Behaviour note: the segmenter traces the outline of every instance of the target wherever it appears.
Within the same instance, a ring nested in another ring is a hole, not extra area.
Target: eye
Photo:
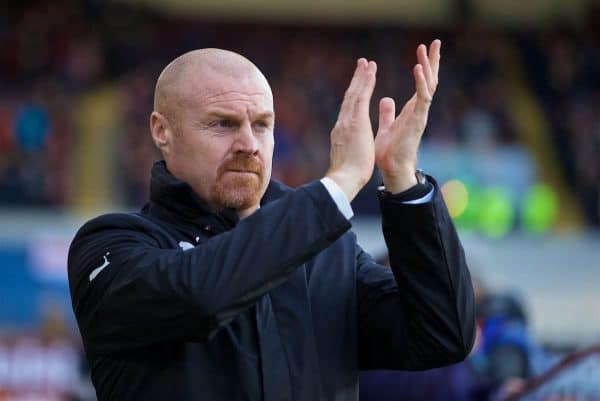
[[[236,123],[233,121],[229,119],[223,119],[218,121],[217,122],[217,126],[221,128],[232,128],[236,126]]]
[[[255,127],[256,127],[261,130],[265,130],[269,128],[270,128],[270,124],[266,121],[260,120],[254,123]]]

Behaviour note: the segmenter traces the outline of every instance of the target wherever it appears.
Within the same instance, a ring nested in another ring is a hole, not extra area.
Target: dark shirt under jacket
[[[437,186],[431,202],[415,205],[404,204],[395,196],[380,194],[384,236],[389,250],[392,269],[380,266],[357,245],[350,223],[340,212],[322,183],[315,181],[293,191],[272,180],[257,212],[240,221],[232,209],[213,215],[187,184],[171,176],[163,162],[156,162],[152,172],[150,201],[140,213],[105,214],[86,223],[78,232],[70,248],[68,266],[72,301],[99,401],[202,400],[328,401],[357,400],[358,369],[425,369],[461,361],[469,352],[474,338],[474,313],[473,292],[462,248]]]

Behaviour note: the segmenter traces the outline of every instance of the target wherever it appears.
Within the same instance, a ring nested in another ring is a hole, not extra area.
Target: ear
[[[168,149],[169,145],[172,140],[173,132],[168,121],[165,116],[160,113],[156,111],[153,111],[150,116],[150,128],[152,136],[154,142],[156,147],[164,154]]]

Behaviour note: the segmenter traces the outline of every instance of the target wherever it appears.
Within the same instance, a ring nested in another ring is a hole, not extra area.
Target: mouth
[[[228,170],[227,172],[231,173],[244,174],[258,175],[258,173],[254,171],[242,170]]]

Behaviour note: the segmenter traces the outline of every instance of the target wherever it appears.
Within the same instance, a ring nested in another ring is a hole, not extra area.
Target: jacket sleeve
[[[218,235],[190,250],[159,248],[155,239],[141,223],[144,219],[134,215],[106,215],[93,220],[82,227],[71,244],[68,263],[69,279],[73,307],[87,351],[99,354],[123,352],[161,342],[180,341],[207,341],[221,327],[226,325],[241,311],[251,306],[266,292],[283,282],[296,268],[329,245],[349,229],[350,224],[342,215],[321,183],[314,182],[289,193],[263,207],[228,232]]]
[[[357,251],[358,271],[357,290],[358,294],[359,354],[361,369],[394,369],[421,370],[442,366],[461,361],[468,355],[474,341],[475,331],[474,297],[470,275],[466,263],[463,249],[440,192],[433,180],[435,191],[432,201],[421,204],[404,204],[386,196],[380,196],[383,231],[390,258],[391,269],[376,264],[372,258],[358,247]]]

